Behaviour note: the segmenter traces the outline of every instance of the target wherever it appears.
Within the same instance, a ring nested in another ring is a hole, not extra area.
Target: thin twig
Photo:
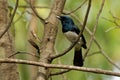
[[[19,2],[19,0],[16,0],[16,3],[15,8],[9,22],[8,23],[5,27],[7,28],[1,33],[3,34],[0,34],[0,40],[6,32],[7,32],[11,25],[13,20],[16,13]]]
[[[116,28],[118,28],[118,26],[114,26],[110,28],[105,31],[106,32],[108,32]]]
[[[120,25],[115,21],[117,20],[111,20],[104,17],[102,17],[104,20],[114,23],[116,26],[110,28],[105,31],[106,32],[107,32],[116,28],[120,28]]]
[[[40,48],[39,47],[33,40],[29,39],[28,41],[37,51],[40,56]]]
[[[25,12],[23,11],[20,15],[13,23],[14,24],[20,20]]]
[[[85,53],[84,58],[85,59],[90,49],[90,47],[91,47],[94,40],[94,36],[98,25],[99,18],[104,6],[105,0],[102,0],[101,6],[98,13],[96,18],[96,22],[94,26],[93,32],[90,39],[88,47]]]
[[[26,5],[19,5],[18,8],[32,8],[30,6]],[[33,6],[33,8],[45,8],[49,9],[51,7],[43,6]]]
[[[104,17],[101,17],[104,19],[115,24],[116,26],[120,27],[120,25],[116,22],[115,18],[113,21]]]
[[[69,69],[67,70],[61,71],[59,72],[51,73],[50,76],[60,75],[68,72],[72,70]]]
[[[96,54],[100,54],[101,52],[102,51],[97,51],[92,53],[87,55],[87,57],[88,57],[92,56]]]
[[[10,58],[18,54],[22,54],[20,53],[24,54],[27,54],[35,57],[40,58],[40,57],[34,54],[26,52],[17,52],[13,54],[12,54],[9,56],[7,57]]]
[[[117,17],[113,15],[114,14],[110,11],[109,10],[110,15],[115,19],[116,19],[120,20],[120,18]]]
[[[120,28],[120,24],[118,24],[116,20],[120,20],[120,18],[118,18],[115,16],[113,14],[110,10],[109,12],[111,16],[112,16],[114,20],[111,20],[104,17],[101,17],[107,21],[114,23],[116,26],[110,28],[105,31],[106,32],[107,32],[116,28]]]
[[[9,63],[22,64],[31,65],[44,67],[48,68],[61,69],[69,69],[79,71],[89,72],[98,74],[102,74],[107,75],[116,76],[120,77],[120,73],[118,72],[114,72],[109,70],[105,70],[97,68],[93,68],[79,67],[66,65],[62,65],[52,64],[48,64],[40,62],[30,61],[26,60],[14,59],[4,58],[6,59],[0,59],[0,63]]]
[[[40,20],[44,25],[45,21],[40,15],[39,17],[39,15],[35,9],[34,8],[31,2],[31,0],[29,0],[29,4],[31,8],[34,13]]]
[[[76,42],[70,45],[72,46],[68,47],[65,51],[62,51],[64,52],[59,54],[53,55],[51,57],[51,59],[54,59],[60,57],[64,55],[72,49],[76,44],[79,40],[79,39],[81,36],[85,28],[87,21],[90,9],[91,5],[91,0],[89,0],[88,5],[88,6],[85,17],[82,28],[78,36],[78,38]]]
[[[81,8],[87,1],[88,0],[85,0],[82,4],[70,12],[69,13],[65,13],[65,15],[69,15],[69,14],[73,13]]]
[[[32,31],[31,32],[32,36],[41,44],[42,41],[41,40],[37,35],[37,34]]]

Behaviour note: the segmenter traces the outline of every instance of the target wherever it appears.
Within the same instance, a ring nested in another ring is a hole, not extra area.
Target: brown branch
[[[31,0],[29,0],[29,4],[31,8],[34,13],[40,20],[44,25],[45,21],[40,15],[39,17],[39,15],[35,9],[34,8],[31,2]]]
[[[30,6],[26,5],[19,5],[18,8],[32,8]],[[34,8],[45,8],[50,9],[50,7],[44,6],[31,6]]]
[[[61,71],[59,72],[51,73],[50,76],[54,76],[63,74],[68,72],[72,70],[69,69],[67,70]]]
[[[7,32],[11,25],[13,20],[16,13],[19,2],[19,0],[16,0],[16,3],[15,8],[12,15],[10,20],[6,26],[6,28],[2,33],[1,35],[0,33],[0,40],[6,32]]]
[[[93,32],[90,39],[88,47],[85,53],[84,58],[85,59],[90,49],[90,47],[91,47],[94,40],[94,36],[96,31],[99,19],[101,12],[102,12],[105,1],[106,0],[102,0],[101,6],[98,13],[96,18],[96,22],[94,26]]]
[[[52,54],[51,59],[54,59],[60,57],[64,55],[72,49],[76,44],[79,40],[79,39],[81,36],[85,28],[87,21],[90,9],[91,5],[91,0],[89,0],[88,5],[88,6],[85,17],[81,31],[78,36],[78,38],[76,42],[72,44],[71,45],[71,46],[66,49],[66,50],[59,54],[53,55]]]
[[[69,14],[73,13],[81,8],[87,1],[88,0],[85,0],[82,4],[70,12],[69,13],[65,13],[65,15],[69,15]]]
[[[39,47],[33,40],[29,39],[28,41],[37,51],[40,56],[40,48]]]
[[[90,54],[87,55],[87,57],[93,56],[94,55],[102,53],[100,52],[102,51],[98,51],[94,52]]]
[[[48,68],[61,69],[67,69],[79,71],[89,72],[98,74],[102,74],[116,76],[120,77],[120,73],[119,72],[115,72],[107,70],[100,69],[96,68],[92,68],[80,67],[65,65],[60,65],[52,64],[48,64],[40,62],[31,61],[16,59],[11,59],[5,58],[7,59],[0,59],[0,63],[9,63],[22,64],[31,65],[44,67]]]
[[[18,54],[26,54],[39,58],[41,58],[35,54],[26,52],[17,52],[13,54],[12,54],[9,56],[7,57],[10,58]]]

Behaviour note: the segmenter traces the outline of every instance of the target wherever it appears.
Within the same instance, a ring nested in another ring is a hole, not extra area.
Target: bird
[[[68,40],[72,43],[76,42],[77,39],[80,32],[80,29],[77,27],[72,19],[73,18],[68,17],[70,16],[66,16],[62,15],[64,16],[55,16],[61,21],[62,27],[62,31]],[[82,52],[82,48],[87,49],[85,37],[82,35],[84,34],[82,34],[78,42],[75,46],[74,53],[73,65],[76,66],[82,67],[83,65],[84,60],[83,59]]]

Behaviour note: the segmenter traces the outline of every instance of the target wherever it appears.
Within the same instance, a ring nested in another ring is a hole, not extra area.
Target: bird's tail
[[[75,49],[74,56],[74,60],[73,64],[76,66],[81,66],[79,67],[83,66],[83,62],[82,53],[82,49],[80,48],[79,50]]]

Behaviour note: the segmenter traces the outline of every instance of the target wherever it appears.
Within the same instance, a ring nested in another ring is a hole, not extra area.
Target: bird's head
[[[57,18],[61,21],[62,27],[62,31],[64,32],[71,31],[73,29],[74,23],[72,19],[68,16],[57,16]]]
[[[68,16],[57,16],[57,18],[61,21],[62,25],[68,24],[69,25],[74,25],[74,23],[72,19]]]

